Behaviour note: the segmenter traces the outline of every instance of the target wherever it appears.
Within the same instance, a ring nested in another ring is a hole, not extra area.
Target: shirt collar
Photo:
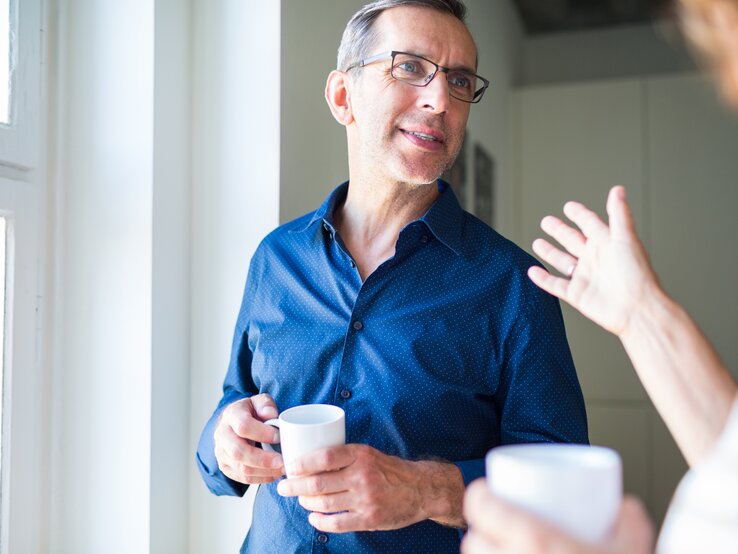
[[[438,240],[458,255],[462,255],[464,251],[464,246],[462,242],[463,211],[450,185],[439,179],[438,184],[441,195],[426,213],[420,218],[428,227]]]
[[[335,188],[319,208],[315,211],[313,215],[305,226],[298,229],[298,232],[303,231],[309,228],[316,222],[321,221],[329,226],[333,231],[333,215],[336,205],[343,202],[347,195],[349,182],[347,181]]]
[[[450,185],[439,178],[438,185],[440,196],[427,212],[419,220],[424,222],[437,239],[457,255],[462,255],[464,250],[462,239],[463,211]],[[333,231],[333,215],[336,205],[344,201],[347,195],[350,182],[346,181],[334,189],[324,202],[314,213],[306,225],[297,231],[303,231],[309,228],[315,223],[321,221]]]

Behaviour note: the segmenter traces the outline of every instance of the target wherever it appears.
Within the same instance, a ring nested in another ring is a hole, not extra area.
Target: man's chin
[[[445,167],[438,167],[430,168],[426,165],[421,167],[405,167],[403,173],[403,181],[411,184],[419,186],[436,183],[443,173]]]
[[[431,176],[426,174],[422,175],[415,175],[407,176],[397,180],[409,186],[415,188],[419,188],[431,185],[435,185],[438,179],[441,175]]]

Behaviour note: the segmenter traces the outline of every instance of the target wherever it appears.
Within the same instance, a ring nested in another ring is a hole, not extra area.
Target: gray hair
[[[374,23],[381,13],[388,9],[403,6],[414,6],[425,7],[450,14],[463,22],[466,14],[466,8],[461,0],[376,0],[361,8],[349,21],[344,31],[338,51],[337,62],[337,69],[345,71],[353,64],[364,58],[368,57],[378,37],[377,33],[373,28]]]

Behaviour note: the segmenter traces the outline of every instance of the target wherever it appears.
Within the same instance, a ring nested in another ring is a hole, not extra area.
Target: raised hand
[[[601,220],[597,214],[579,202],[568,202],[564,207],[564,213],[578,228],[573,228],[554,216],[546,216],[541,223],[541,228],[564,247],[565,252],[541,238],[534,241],[533,250],[545,261],[562,273],[566,277],[557,277],[538,267],[530,267],[528,274],[532,281],[541,288],[570,304],[584,315],[609,331],[619,336],[625,331],[633,314],[643,304],[643,299],[659,286],[657,278],[650,265],[647,254],[636,233],[632,215],[626,200],[624,187],[618,186],[611,189],[607,202],[609,226]]]

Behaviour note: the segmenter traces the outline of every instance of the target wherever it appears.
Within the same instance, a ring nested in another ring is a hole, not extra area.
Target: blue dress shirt
[[[397,239],[395,256],[381,264],[364,282],[332,223],[334,208],[345,200],[349,184],[340,185],[317,211],[279,227],[264,239],[252,259],[236,329],[221,401],[204,429],[197,452],[198,467],[209,489],[217,495],[242,495],[248,486],[230,480],[219,470],[213,448],[213,429],[222,409],[233,401],[259,393],[270,393],[281,411],[304,403],[330,403],[346,410],[346,442],[367,444],[387,454],[410,460],[441,459],[456,463],[466,483],[484,474],[484,456],[489,449],[500,444],[535,442],[587,442],[587,425],[583,399],[569,350],[558,301],[532,284],[525,271],[537,261],[460,207],[450,187],[439,181],[441,196],[423,217],[405,226]],[[296,498],[283,498],[276,492],[276,482],[260,487],[255,502],[252,525],[241,552],[268,554],[336,552],[349,553],[459,553],[460,532],[427,520],[396,531],[325,534],[312,527]]]

